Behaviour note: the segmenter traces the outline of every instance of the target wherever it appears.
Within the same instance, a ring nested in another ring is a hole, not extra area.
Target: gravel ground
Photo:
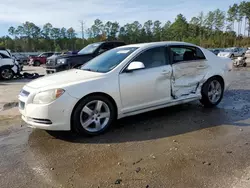
[[[109,132],[97,137],[80,137],[69,132],[48,132],[40,130],[32,130],[22,123],[19,116],[5,114],[0,116],[0,182],[1,188],[13,188],[28,187],[32,188],[47,187],[75,187],[98,188],[108,187],[147,188],[169,187],[184,188],[201,188],[205,187],[212,188],[250,188],[250,82],[250,67],[246,68],[237,68],[234,73],[235,79],[230,88],[225,94],[224,98],[218,107],[213,109],[205,109],[197,102],[163,109],[123,119],[117,122],[116,126]]]
[[[17,102],[17,97],[19,93],[22,88],[26,83],[32,81],[29,79],[14,79],[10,81],[0,81],[0,106],[1,108],[1,104],[9,103],[13,102]],[[33,73],[37,73],[41,75],[45,75],[45,69],[42,67],[36,67],[24,66],[23,72]]]

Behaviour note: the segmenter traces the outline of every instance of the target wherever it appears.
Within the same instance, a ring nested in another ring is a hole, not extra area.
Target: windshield
[[[91,54],[102,44],[100,43],[93,43],[95,44],[90,44],[88,45],[78,52],[78,54]]]
[[[225,49],[224,52],[233,52],[234,49],[232,48],[227,48],[229,49]]]
[[[91,60],[86,64],[81,67],[82,70],[84,70],[96,72],[100,72],[105,73],[110,71],[116,67],[118,65],[133,52],[139,48],[133,47],[125,47],[121,48],[117,48],[110,50],[95,58]]]

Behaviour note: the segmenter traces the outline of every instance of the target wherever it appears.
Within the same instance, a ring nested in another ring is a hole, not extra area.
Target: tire
[[[35,61],[33,65],[36,66],[40,66],[42,64],[38,61]]]
[[[245,63],[244,62],[243,67],[246,67],[247,65],[247,63]]]
[[[206,81],[202,87],[202,92],[201,90],[202,98],[200,101],[204,106],[205,107],[209,107],[209,108],[217,106],[221,101],[223,97],[224,91],[224,83],[222,79],[223,78],[217,77],[212,77]],[[213,87],[214,84],[214,89]]]
[[[4,67],[0,68],[0,79],[5,80],[10,80],[14,77],[14,73],[12,69],[10,68],[12,67],[6,66],[2,66]]]
[[[106,97],[101,95],[92,95],[82,99],[77,105],[73,111],[71,119],[71,126],[72,130],[82,135],[93,136],[101,134],[108,130],[114,122],[116,120],[117,112],[115,105]],[[100,104],[101,108],[96,107],[99,106],[96,104]]]

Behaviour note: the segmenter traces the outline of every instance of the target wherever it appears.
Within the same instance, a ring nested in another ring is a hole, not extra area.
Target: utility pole
[[[85,22],[84,24],[83,20],[78,21],[80,22],[81,26],[82,40],[84,45],[84,28]]]

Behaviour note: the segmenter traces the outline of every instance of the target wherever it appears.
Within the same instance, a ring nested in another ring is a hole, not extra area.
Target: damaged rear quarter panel
[[[231,78],[232,72],[232,60],[229,58],[219,57],[214,54],[211,52],[205,49],[201,48],[208,61],[209,68],[204,78],[204,82],[205,82],[210,78],[214,76],[220,76],[223,78],[225,85],[225,87],[226,89],[231,82],[230,80],[232,77]]]

